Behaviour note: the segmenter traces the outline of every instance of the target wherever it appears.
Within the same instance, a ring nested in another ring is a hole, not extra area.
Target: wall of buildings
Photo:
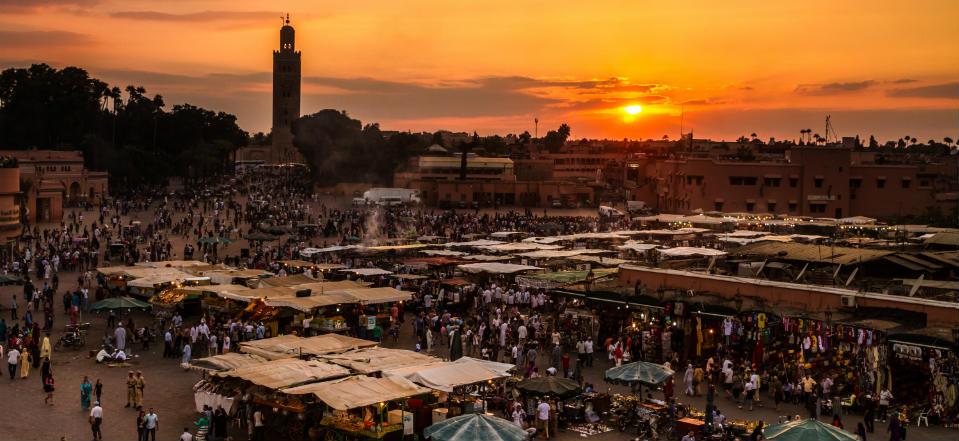
[[[18,200],[20,189],[20,171],[16,160],[10,158],[0,157],[0,243],[7,244],[20,235],[22,229],[20,221],[20,207]]]
[[[900,309],[925,314],[928,325],[939,325],[952,326],[959,325],[959,303],[874,293],[861,293],[851,290],[829,287],[779,282],[738,277],[711,275],[704,273],[641,267],[628,265],[620,268],[619,275],[620,284],[627,287],[633,287],[638,283],[654,291],[659,288],[712,293],[731,300],[739,296],[750,298],[763,298],[768,304],[783,308],[792,308],[811,311],[837,311],[843,308],[842,303],[843,296],[854,296],[857,307]]]
[[[681,213],[693,210],[782,214],[837,218],[859,215],[874,217],[886,217],[921,214],[929,207],[939,205],[945,210],[955,210],[955,202],[950,206],[936,195],[949,189],[945,182],[956,177],[955,169],[947,164],[914,164],[892,165],[856,162],[850,149],[838,147],[809,147],[789,149],[781,160],[756,162],[735,161],[710,158],[690,158],[644,157],[628,160],[626,167],[639,170],[629,174],[634,180],[630,198],[643,201],[660,211]]]
[[[84,203],[95,203],[108,194],[108,177],[106,172],[89,171],[85,168],[82,153],[78,151],[25,150],[27,151],[0,151],[0,156],[14,158],[18,161],[19,180],[18,191],[22,191],[21,199],[28,222],[59,222],[62,218],[65,207],[75,206]]]

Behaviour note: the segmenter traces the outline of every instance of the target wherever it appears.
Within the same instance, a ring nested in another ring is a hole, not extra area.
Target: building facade
[[[631,200],[639,200],[662,212],[686,213],[695,210],[729,212],[764,213],[838,218],[857,215],[884,218],[923,214],[930,206],[949,211],[957,209],[954,198],[944,197],[955,188],[956,164],[944,163],[912,164],[885,164],[872,161],[871,156],[843,147],[795,147],[785,151],[781,160],[739,161],[713,158],[642,156],[628,160],[625,169]]]
[[[511,158],[471,156],[467,158],[466,177],[461,179],[462,158],[458,156],[425,156],[412,158],[404,171],[394,175],[394,187],[417,189],[424,203],[445,208],[504,205],[508,206],[549,207],[558,204],[564,206],[581,206],[592,199],[593,191],[591,187],[570,181],[529,178],[534,177],[547,177],[544,167],[553,168],[550,161],[518,161],[522,164],[519,170]]]
[[[20,235],[22,228],[21,224],[20,191],[20,172],[18,162],[15,158],[3,155],[0,159],[0,244],[9,244]],[[0,252],[5,251],[1,247]]]
[[[26,150],[24,151],[0,151],[0,157],[16,159],[18,166],[17,186],[22,216],[27,222],[59,222],[62,218],[65,207],[77,206],[88,203],[95,204],[108,194],[108,174],[104,172],[90,171],[85,168],[82,153],[77,151]],[[0,204],[0,228],[2,228],[5,209]],[[6,190],[0,190],[0,194],[6,194]],[[8,180],[8,176],[3,176],[4,182]]]

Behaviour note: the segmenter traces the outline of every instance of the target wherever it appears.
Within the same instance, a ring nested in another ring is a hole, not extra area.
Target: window
[[[790,187],[794,188],[797,187],[798,183],[798,178],[794,177],[790,177],[789,180]]]
[[[778,204],[774,203],[770,202],[772,203],[767,203],[767,212],[771,213],[775,213],[777,205]]]
[[[715,211],[723,211],[724,202],[715,202],[714,209],[715,207]]]
[[[701,185],[703,184],[704,176],[688,175],[686,177],[686,184],[689,185]]]
[[[862,179],[860,178],[850,178],[849,183],[849,187],[853,189],[860,188],[862,183]]]
[[[919,186],[922,187],[930,187],[930,181],[926,179],[921,179],[919,183]]]
[[[742,177],[730,176],[729,181],[730,185],[737,186],[751,186],[756,185],[758,178],[756,177]]]
[[[746,211],[749,212],[753,212],[755,207],[755,203],[753,202],[746,202]]]
[[[781,178],[772,178],[766,177],[768,178],[764,178],[764,186],[775,187],[779,187],[781,182]]]
[[[798,208],[798,204],[794,202],[790,202],[788,205],[788,211],[792,213],[797,211]]]
[[[826,205],[824,204],[810,204],[809,209],[810,213],[825,213]]]
[[[911,184],[911,179],[906,179],[905,177],[902,181],[902,185],[901,183],[903,189],[907,189],[910,188]]]
[[[877,188],[881,189],[885,187],[886,180],[883,178],[881,178],[876,181]]]
[[[822,188],[824,179],[822,178],[816,177],[818,178],[814,178],[814,186],[817,188]]]

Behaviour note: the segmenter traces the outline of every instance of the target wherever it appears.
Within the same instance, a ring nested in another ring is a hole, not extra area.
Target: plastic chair
[[[926,427],[929,427],[928,417],[929,413],[929,410],[924,410],[919,413],[919,414],[917,418],[917,427],[920,427],[923,422],[925,422]]]

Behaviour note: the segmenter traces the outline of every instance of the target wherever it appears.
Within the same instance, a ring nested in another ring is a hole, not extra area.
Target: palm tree
[[[950,145],[953,143],[953,139],[949,137],[944,137],[943,140],[945,144]]]

